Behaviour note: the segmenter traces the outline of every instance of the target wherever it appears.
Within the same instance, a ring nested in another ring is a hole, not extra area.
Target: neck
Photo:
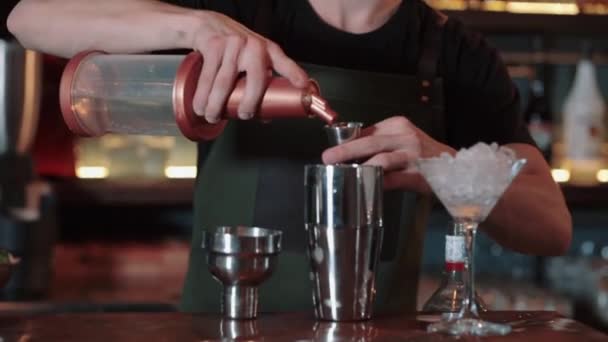
[[[402,0],[334,0],[330,1],[326,0],[308,0],[311,5],[319,16],[330,25],[347,32],[357,34],[366,33],[377,29],[387,22],[397,9]]]

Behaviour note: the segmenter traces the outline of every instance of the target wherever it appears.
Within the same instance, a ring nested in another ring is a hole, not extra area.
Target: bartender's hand
[[[214,123],[219,121],[225,104],[234,86],[235,80],[240,72],[246,73],[246,84],[243,99],[238,109],[240,119],[249,119],[253,116],[266,89],[271,69],[290,80],[295,87],[306,87],[308,76],[294,61],[287,57],[277,44],[261,36],[223,14],[209,11],[201,11],[200,25],[192,37],[192,47],[203,54],[204,62],[193,104],[196,113],[205,117],[207,121]]]
[[[455,150],[448,146],[440,143],[430,137],[404,117],[399,116],[389,118],[374,125],[363,129],[360,138],[328,149],[322,155],[323,162],[327,164],[339,163],[351,160],[363,159],[367,161],[363,164],[382,166],[385,172],[384,177],[385,188],[392,189],[398,188],[425,193],[429,193],[431,189],[420,174],[416,170],[414,162],[417,158],[437,156],[443,152],[454,154]]]

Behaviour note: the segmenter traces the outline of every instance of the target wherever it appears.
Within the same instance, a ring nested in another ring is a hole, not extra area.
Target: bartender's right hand
[[[289,80],[294,86],[302,88],[306,86],[308,78],[305,72],[292,60],[287,56],[277,44],[263,37],[228,17],[220,13],[209,11],[202,11],[201,24],[193,36],[193,48],[203,55],[204,62],[197,89],[195,93],[193,106],[196,113],[205,117],[207,121],[214,123],[219,121],[228,98],[233,89],[238,75],[243,71],[246,75],[246,83],[243,98],[238,108],[238,114],[240,119],[250,119],[254,115],[268,84],[270,72],[273,70]]]

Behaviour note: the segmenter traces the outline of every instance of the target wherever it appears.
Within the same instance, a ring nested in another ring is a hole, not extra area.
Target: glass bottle
[[[584,45],[582,58],[578,63],[573,84],[564,102],[564,138],[567,166],[570,170],[571,175],[570,182],[581,185],[592,185],[596,183],[596,173],[602,166],[602,145],[604,141],[604,126],[605,104],[598,84],[595,66],[591,59],[591,46],[587,41]]]
[[[423,306],[422,311],[428,313],[440,313],[446,315],[457,314],[460,310],[463,296],[465,295],[464,290],[464,280],[466,263],[465,240],[464,234],[459,225],[452,223],[445,237],[445,266],[439,288],[435,291]],[[480,311],[486,311],[486,306],[481,297],[476,292],[475,296],[477,306]]]

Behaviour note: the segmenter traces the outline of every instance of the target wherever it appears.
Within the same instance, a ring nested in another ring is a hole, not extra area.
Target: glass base
[[[480,336],[501,335],[505,335],[511,332],[511,327],[508,325],[501,324],[484,321],[478,319],[466,318],[464,319],[443,320],[439,322],[431,324],[427,327],[427,332],[432,333],[443,333],[453,335],[471,335]]]
[[[427,301],[423,306],[422,312],[433,313],[443,313],[456,314],[460,312],[464,295],[464,286],[462,282],[458,282],[454,283],[443,283]],[[475,292],[475,302],[478,312],[483,312],[487,311],[485,301]]]

